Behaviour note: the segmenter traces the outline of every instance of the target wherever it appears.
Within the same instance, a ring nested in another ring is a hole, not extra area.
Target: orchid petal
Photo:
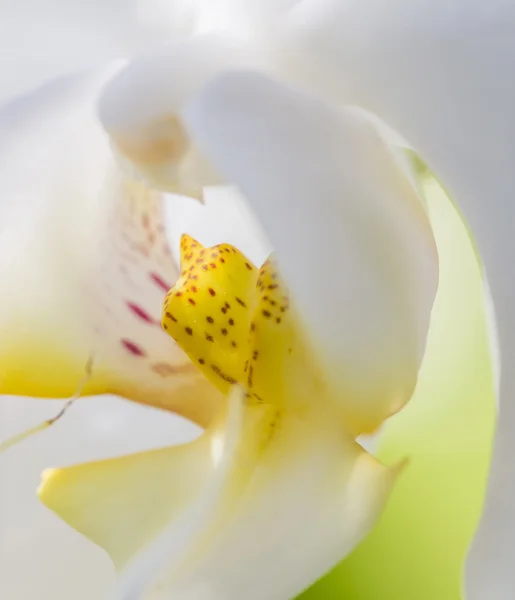
[[[164,593],[156,598],[168,598],[171,591],[180,597],[202,598],[205,593],[214,600],[261,599],[280,600],[293,597],[350,552],[371,528],[381,511],[398,471],[383,467],[353,443],[339,439],[329,430],[323,429],[314,435],[299,422],[285,423],[269,458],[258,466],[237,504],[227,503],[219,517],[220,535],[204,542],[209,545],[190,560],[180,573],[173,573],[165,580]],[[312,482],[307,490],[306,481]]]
[[[511,364],[515,351],[515,287],[512,262],[515,255],[515,203],[510,200],[514,186],[515,126],[513,107],[515,103],[515,83],[510,75],[515,67],[515,8],[513,2],[501,0],[488,3],[464,0],[455,2],[424,0],[412,4],[399,0],[385,4],[375,0],[341,3],[314,0],[301,6],[295,19],[296,36],[302,40],[306,55],[330,78],[332,91],[338,89],[341,99],[358,103],[377,114],[405,136],[443,182],[463,211],[474,235],[485,267],[496,315],[501,364],[500,399],[500,419],[484,518],[471,554],[467,578],[468,597],[473,600],[487,596],[493,600],[506,598],[506,590],[514,588],[515,486],[509,482],[515,481],[512,457],[515,450],[513,431],[515,420],[515,373]]]
[[[377,444],[377,455],[388,463],[407,455],[411,458],[409,467],[393,490],[388,506],[377,527],[348,559],[305,595],[302,600],[338,597],[366,600],[381,598],[400,600],[459,600],[464,598],[462,591],[463,565],[481,513],[491,454],[491,442],[495,424],[495,404],[492,372],[490,366],[484,308],[482,272],[469,237],[458,212],[432,176],[425,176],[422,181],[440,258],[440,278],[425,355],[414,396],[406,408],[387,422],[382,429]]]
[[[27,91],[51,78],[104,64],[108,61],[155,47],[188,30],[188,16],[178,0],[163,2],[159,0],[132,0],[124,1],[112,0],[83,2],[79,0],[40,0],[15,2],[4,0],[0,3],[2,18],[0,22],[0,69],[2,73],[2,81],[0,85],[0,102],[14,95]]]
[[[229,66],[239,65],[250,61],[249,49],[235,37],[210,34],[195,36],[172,45],[164,51],[135,59],[106,86],[99,103],[99,114],[125,169],[136,174],[153,186],[167,191],[201,198],[204,185],[221,183],[210,165],[199,153],[186,134],[179,116],[179,111],[187,100],[216,73]]]
[[[0,393],[52,397],[69,396],[76,391],[89,359],[93,356],[93,372],[84,393],[109,392],[176,411],[202,424],[208,423],[219,398],[182,352],[160,329],[160,313],[162,298],[179,273],[164,235],[161,194],[147,189],[139,183],[119,176],[103,132],[94,118],[95,99],[106,78],[113,74],[113,67],[105,73],[56,81],[32,95],[6,106],[0,114],[0,176],[3,183],[2,225],[0,246],[3,299],[0,315],[1,344],[0,349]]]
[[[238,435],[241,398],[237,398],[217,421],[197,439],[182,445],[149,451],[117,458],[78,465],[61,469],[49,469],[44,472],[38,494],[42,502],[75,528],[107,551],[118,570],[122,569],[138,551],[156,538],[164,526],[195,505],[195,499],[204,495],[211,496],[220,486],[219,478],[224,476],[225,463],[224,452],[229,452],[233,437]],[[212,503],[206,499],[206,506]]]
[[[245,407],[242,429],[235,444],[229,444],[223,468],[213,469],[213,430],[192,444],[105,462],[79,466],[51,472],[45,477],[40,493],[41,500],[73,526],[104,547],[119,567],[125,564],[136,548],[141,548],[122,575],[119,599],[137,599],[158,578],[151,598],[208,598],[230,600],[267,598],[273,600],[294,596],[346,555],[371,527],[381,510],[398,471],[381,466],[335,426],[315,413],[307,418],[291,415],[277,421],[276,410],[266,406]],[[144,543],[155,537],[159,523],[167,527],[151,545]],[[189,499],[194,509],[185,510]]]
[[[328,373],[338,381],[345,416],[357,432],[371,431],[410,399],[423,353],[431,308],[437,284],[437,257],[430,226],[421,204],[412,187],[372,127],[353,112],[333,112],[323,104],[253,73],[223,74],[207,87],[184,113],[192,136],[228,180],[236,182],[250,201],[278,253],[281,268]]]

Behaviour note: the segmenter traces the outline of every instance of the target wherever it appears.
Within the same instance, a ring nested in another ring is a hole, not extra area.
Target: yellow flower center
[[[252,403],[283,407],[293,400],[296,407],[302,406],[302,398],[308,400],[324,394],[321,380],[289,298],[287,289],[279,274],[275,261],[270,257],[259,270],[238,250],[228,243],[206,249],[197,241],[186,235],[181,239],[181,276],[165,297],[162,320],[163,327],[177,342],[211,382],[225,394],[234,382],[243,385],[247,392],[247,399]]]

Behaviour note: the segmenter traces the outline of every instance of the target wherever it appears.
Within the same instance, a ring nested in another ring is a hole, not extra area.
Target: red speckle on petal
[[[167,284],[160,276],[159,274],[153,272],[149,274],[151,275],[150,276],[154,283],[155,283],[162,289],[167,292],[172,286]]]
[[[136,356],[141,357],[145,356],[145,353],[143,349],[135,343],[127,339],[122,339],[121,342],[125,349],[129,351],[132,355]]]
[[[148,314],[148,312],[141,307],[129,301],[125,301],[128,307],[137,317],[146,322],[154,325],[156,321]]]

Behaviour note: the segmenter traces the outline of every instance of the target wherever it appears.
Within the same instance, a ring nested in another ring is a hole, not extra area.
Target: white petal
[[[119,177],[107,140],[94,115],[95,102],[100,89],[114,69],[107,72],[58,81],[5,107],[0,114],[0,185],[5,201],[1,204],[0,261],[3,299],[0,315],[1,344],[0,348],[1,393],[54,397],[69,396],[76,391],[89,357],[94,356],[93,375],[85,391],[89,393],[111,392],[166,408],[183,407],[193,420],[208,423],[218,397],[178,347],[160,328],[161,301],[179,273],[169,252],[162,220],[161,194],[145,189],[141,184]]]
[[[85,463],[62,469],[50,469],[44,472],[38,493],[43,503],[78,530],[107,551],[118,569],[125,568],[128,562],[131,568],[122,576],[119,587],[122,598],[127,592],[143,591],[159,569],[162,561],[174,554],[186,551],[185,545],[202,529],[218,501],[231,463],[228,459],[233,453],[241,431],[241,395],[236,393],[212,427],[196,439],[187,443],[107,460]],[[136,552],[152,541],[152,551],[138,556]]]
[[[234,37],[211,34],[196,36],[166,48],[158,53],[144,56],[133,61],[106,87],[100,101],[99,112],[103,124],[108,132],[124,166],[159,189],[201,197],[203,185],[219,183],[218,178],[209,165],[198,153],[188,138],[178,117],[178,112],[190,97],[215,74],[228,66],[249,63],[251,59],[250,52],[241,41]]]
[[[0,86],[0,102],[8,97],[25,91],[43,83],[47,79],[103,64],[109,60],[130,55],[138,51],[147,50],[171,39],[187,26],[186,15],[177,23],[182,11],[177,0],[168,1],[165,14],[162,0],[112,0],[84,2],[80,0],[24,0],[17,2],[2,0],[0,4],[0,68],[2,75]]]
[[[153,584],[149,598],[171,598],[224,600],[257,599],[280,600],[293,597],[341,560],[369,530],[381,512],[399,469],[385,468],[368,455],[343,432],[336,421],[320,414],[320,410],[307,414],[278,414],[276,408],[261,406],[238,411],[238,398],[233,396],[226,423],[188,445],[50,472],[44,481],[41,491],[43,501],[71,524],[108,550],[119,567],[142,542],[155,536],[156,525],[166,526],[155,540],[135,556],[122,576],[117,597],[121,600],[137,600]],[[218,454],[217,442],[223,443]]]
[[[235,470],[234,457],[243,440],[244,426],[243,389],[233,388],[229,397],[223,421],[214,429],[205,433],[209,443],[207,460],[211,465],[211,473],[206,473],[200,489],[187,489],[185,496],[187,500],[182,514],[176,513],[177,521],[171,520],[153,542],[131,561],[118,583],[116,596],[120,600],[139,600],[163,569],[181,568],[185,556],[190,555],[199,539],[203,538],[205,530],[210,528],[210,521],[227,495],[231,476]],[[185,475],[180,487],[188,486],[192,471],[200,465],[191,464],[179,465]],[[167,486],[177,486],[177,480],[172,477]],[[202,444],[204,438],[200,437],[196,443]],[[178,495],[176,490],[174,497]]]
[[[499,600],[508,598],[515,585],[513,565],[515,558],[515,476],[513,457],[515,446],[513,431],[515,424],[515,371],[512,366],[515,349],[515,281],[513,263],[515,252],[515,204],[512,200],[515,178],[513,163],[515,155],[515,80],[511,75],[515,68],[515,4],[508,0],[485,2],[465,0],[449,3],[444,0],[398,1],[385,3],[375,0],[340,3],[314,0],[303,4],[297,18],[306,52],[325,73],[330,75],[332,89],[339,88],[340,99],[360,103],[387,121],[407,139],[442,180],[462,209],[476,239],[485,266],[494,305],[501,354],[500,419],[485,515],[467,567],[467,598]]]
[[[281,600],[294,597],[350,552],[371,527],[381,512],[397,472],[381,466],[332,426],[318,428],[316,415],[311,422],[285,416],[269,446],[265,449],[247,483],[236,496],[229,497],[187,561],[171,571],[149,597],[153,600],[164,600],[172,596],[192,600],[238,600],[243,597],[247,600]]]
[[[344,397],[346,415],[360,431],[373,429],[389,415],[399,409],[410,397],[423,353],[431,308],[437,284],[437,265],[435,245],[427,218],[412,187],[371,125],[352,113],[334,112],[321,103],[279,85],[257,74],[234,73],[220,77],[207,87],[188,110],[186,119],[197,142],[228,179],[236,182],[248,198],[278,252],[283,272],[310,327],[310,333],[330,372],[338,375],[340,388]]]

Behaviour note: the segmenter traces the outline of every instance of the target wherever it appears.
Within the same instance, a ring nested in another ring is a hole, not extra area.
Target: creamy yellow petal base
[[[39,494],[40,499],[64,520],[106,550],[118,567],[123,566],[139,548],[152,539],[167,522],[178,512],[185,510],[188,503],[200,492],[204,479],[209,472],[209,446],[207,438],[203,437],[185,446],[173,447],[96,463],[89,463],[65,469],[50,469],[44,472]]]
[[[106,550],[119,570],[126,564],[136,552],[152,541],[163,528],[188,512],[188,508],[195,504],[196,499],[213,490],[212,481],[223,475],[222,460],[239,431],[241,396],[238,392],[225,410],[219,414],[211,427],[195,440],[186,444],[159,449],[113,459],[82,464],[62,469],[48,469],[43,473],[38,495],[42,502],[78,531]]]
[[[210,598],[224,600],[291,597],[329,569],[354,547],[373,524],[382,509],[398,470],[384,468],[341,431],[334,422],[316,412],[282,413],[274,407],[261,405],[246,407],[239,442],[233,445],[225,469],[216,469],[220,445],[226,437],[222,423],[190,444],[117,459],[46,472],[39,493],[41,500],[67,522],[107,551],[118,568],[129,565],[121,580],[120,598],[126,598],[132,589],[144,590],[157,581],[153,593],[186,598],[200,588],[209,589]],[[201,513],[190,512],[198,505],[205,507]],[[217,487],[210,485],[216,479]]]
[[[138,363],[118,364],[100,352],[96,356],[92,345],[89,355],[86,346],[81,350],[73,347],[77,340],[64,340],[65,334],[56,335],[49,329],[45,338],[40,332],[23,334],[16,340],[6,336],[3,340],[3,346],[0,350],[0,393],[45,398],[66,398],[74,394],[85,375],[88,361],[92,361],[91,375],[83,386],[81,395],[87,396],[107,393],[116,394],[141,403],[173,411],[206,426],[221,402],[221,397],[186,357],[178,355],[181,360],[177,364],[157,361],[151,365]],[[172,353],[178,353],[177,349],[171,347]],[[191,404],[195,396],[195,407]]]

